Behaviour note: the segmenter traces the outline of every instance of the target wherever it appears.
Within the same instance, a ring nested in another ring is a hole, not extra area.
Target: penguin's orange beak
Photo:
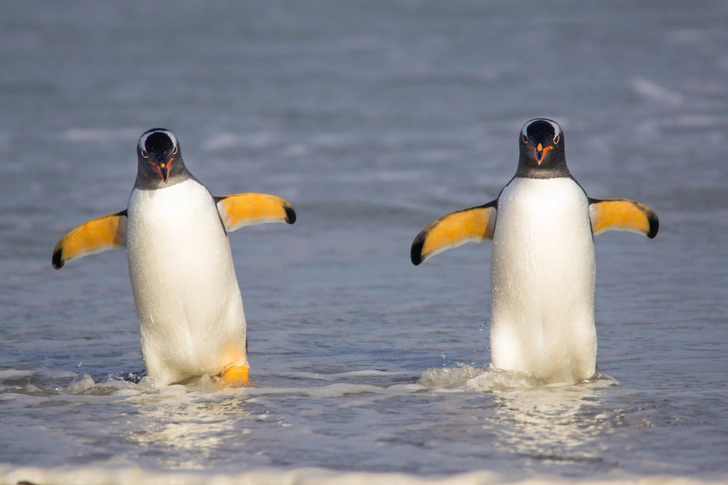
[[[150,160],[149,163],[157,172],[162,180],[167,184],[169,180],[170,169],[171,171],[171,165],[174,159],[172,156],[167,162],[163,162],[159,164]]]
[[[549,146],[543,147],[541,143],[539,143],[536,148],[530,145],[527,147],[532,150],[537,161],[538,165],[541,165],[546,155],[554,146]]]

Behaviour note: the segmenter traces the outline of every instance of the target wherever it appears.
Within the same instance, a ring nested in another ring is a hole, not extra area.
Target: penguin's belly
[[[499,196],[491,266],[492,300],[491,345],[492,363],[496,368],[526,372],[552,383],[576,383],[593,376],[596,369],[596,332],[594,322],[595,256],[589,216],[588,199],[580,187],[570,178],[538,179],[515,178]]]
[[[170,187],[154,190],[133,190],[128,207],[127,250],[131,283],[140,325],[142,353],[149,374],[157,385],[165,385],[203,374],[218,375],[230,364],[246,362],[246,327],[242,301],[234,269],[229,243],[212,197],[204,186],[192,179]]]

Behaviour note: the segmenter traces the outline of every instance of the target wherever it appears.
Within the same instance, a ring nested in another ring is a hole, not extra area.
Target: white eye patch
[[[560,138],[562,134],[561,128],[557,123],[552,120],[544,118],[538,118],[527,121],[523,126],[521,132],[522,137],[528,138],[528,129],[533,123],[540,122],[545,122],[551,125],[553,129],[554,133],[554,142],[557,143]]]
[[[168,130],[160,129],[155,129],[146,132],[142,135],[139,141],[138,146],[139,150],[146,150],[146,142],[149,136],[156,133],[162,133],[168,136],[174,148],[178,148],[178,142],[174,134]]]

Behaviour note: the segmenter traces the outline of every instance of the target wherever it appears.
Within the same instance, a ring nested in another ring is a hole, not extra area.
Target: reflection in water
[[[164,395],[142,395],[133,399],[139,407],[134,422],[134,429],[128,432],[127,440],[141,447],[140,456],[157,456],[159,465],[169,469],[208,469],[211,463],[220,464],[221,457],[229,454],[221,452],[229,441],[234,439],[236,448],[240,446],[242,441],[247,440],[251,430],[238,423],[251,420],[251,414],[245,409],[245,405],[250,399],[223,394],[203,395],[196,393],[188,393],[183,389],[179,389],[180,394],[176,396]]]
[[[526,460],[526,465],[536,468],[544,464],[567,465],[584,465],[588,470],[607,469],[615,464],[605,459],[608,443],[603,436],[619,425],[620,412],[604,405],[602,397],[605,389],[619,384],[615,379],[602,374],[588,382],[576,385],[546,385],[542,380],[526,374],[489,368],[481,369],[470,366],[456,368],[434,368],[424,371],[419,381],[420,385],[439,390],[466,391],[480,393],[491,397],[481,413],[485,422],[482,427],[493,441],[493,446],[507,456]]]
[[[601,410],[596,397],[601,393],[590,385],[578,385],[565,387],[552,387],[546,386],[535,388],[496,393],[495,398],[498,403],[493,423],[486,426],[494,428],[497,436],[495,446],[503,451],[541,462],[552,462],[564,464],[570,464],[582,462],[602,462],[604,446],[599,442],[605,427],[611,427],[610,416]]]

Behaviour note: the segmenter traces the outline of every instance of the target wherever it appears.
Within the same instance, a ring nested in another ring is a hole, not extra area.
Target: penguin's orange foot
[[[226,385],[233,386],[242,386],[248,383],[249,379],[249,365],[246,363],[242,364],[233,364],[222,372],[219,382]]]

